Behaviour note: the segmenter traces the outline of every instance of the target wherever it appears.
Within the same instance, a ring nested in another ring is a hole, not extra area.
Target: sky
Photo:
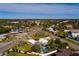
[[[79,19],[79,3],[0,3],[0,19]]]

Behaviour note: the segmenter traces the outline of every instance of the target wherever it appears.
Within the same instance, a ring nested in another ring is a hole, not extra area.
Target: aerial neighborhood
[[[68,20],[52,20],[54,19],[48,20],[49,19],[43,20],[20,20],[22,19],[18,20],[17,19],[11,20],[7,20],[3,19],[5,20],[0,20],[0,25],[1,23],[0,28],[0,55],[5,56],[79,56],[79,21],[77,20],[72,20],[74,21]],[[77,24],[74,23],[78,22],[77,23]]]

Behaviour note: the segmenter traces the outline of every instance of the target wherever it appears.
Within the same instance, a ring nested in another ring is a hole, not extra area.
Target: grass
[[[26,52],[30,50],[31,50],[31,46],[30,45],[26,43],[23,43],[20,45],[12,47],[13,48],[16,50],[17,48],[17,50]],[[7,57],[8,56],[38,56],[34,54],[32,54],[20,53],[21,52],[13,51],[9,51],[9,52],[7,51],[9,50],[5,51],[6,52],[8,52]]]
[[[37,39],[49,36],[47,35],[46,35],[43,33],[37,33],[33,35],[32,36],[33,39]]]
[[[26,44],[23,44],[17,47],[17,49],[21,51],[27,51],[31,50],[31,49],[30,45]]]
[[[7,56],[37,56],[39,55],[31,54],[25,54],[14,52],[9,52]]]
[[[13,38],[5,38],[7,39],[2,39],[4,40],[0,41],[0,43],[4,42],[8,42],[14,40]]]
[[[79,42],[73,39],[65,39],[65,40],[77,45],[79,45]]]
[[[25,54],[17,53],[16,56],[37,56],[39,55],[31,54]]]

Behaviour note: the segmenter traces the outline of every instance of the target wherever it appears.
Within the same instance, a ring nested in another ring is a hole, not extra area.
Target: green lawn
[[[14,52],[10,52],[10,54],[9,52],[7,56],[37,56],[39,55],[31,54],[25,54]]]
[[[38,33],[33,35],[32,36],[33,39],[37,39],[49,36],[43,33]]]
[[[7,39],[8,38],[4,39],[1,41],[0,42],[0,43],[4,42],[8,42],[16,39],[17,38],[9,38]]]
[[[65,39],[65,40],[73,43],[77,45],[79,45],[79,42],[73,39]]]
[[[26,54],[15,51],[16,49],[20,51],[24,51],[25,52],[31,50],[31,46],[30,45],[26,43],[22,43],[21,45],[15,46],[11,48],[14,48],[14,51],[9,51],[9,52],[7,51],[9,50],[5,51],[9,53],[7,55],[10,56],[37,56],[34,54]]]
[[[31,46],[27,44],[23,44],[17,47],[17,49],[21,51],[27,51],[31,50]]]

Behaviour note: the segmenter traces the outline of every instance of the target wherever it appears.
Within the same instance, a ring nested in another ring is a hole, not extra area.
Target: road
[[[59,39],[63,42],[67,42],[71,48],[78,51],[79,49],[79,45],[74,44],[71,42],[67,41],[64,39]]]
[[[28,38],[32,38],[26,33],[18,33],[15,37],[14,35],[14,40],[13,40],[9,42],[4,43],[6,42],[2,43],[0,43],[0,56],[3,55],[3,52],[12,47],[16,45],[22,43],[20,42],[24,42],[27,41],[26,36],[28,36]]]
[[[4,51],[5,51],[10,48],[18,44],[23,41],[23,35],[22,34],[18,34],[16,37],[16,40],[15,40],[8,42],[4,43],[0,43],[0,55],[2,55]],[[14,38],[15,38],[15,37],[14,36]]]
[[[0,55],[6,50],[13,46],[17,44],[15,41],[13,41],[9,42],[0,44]]]

